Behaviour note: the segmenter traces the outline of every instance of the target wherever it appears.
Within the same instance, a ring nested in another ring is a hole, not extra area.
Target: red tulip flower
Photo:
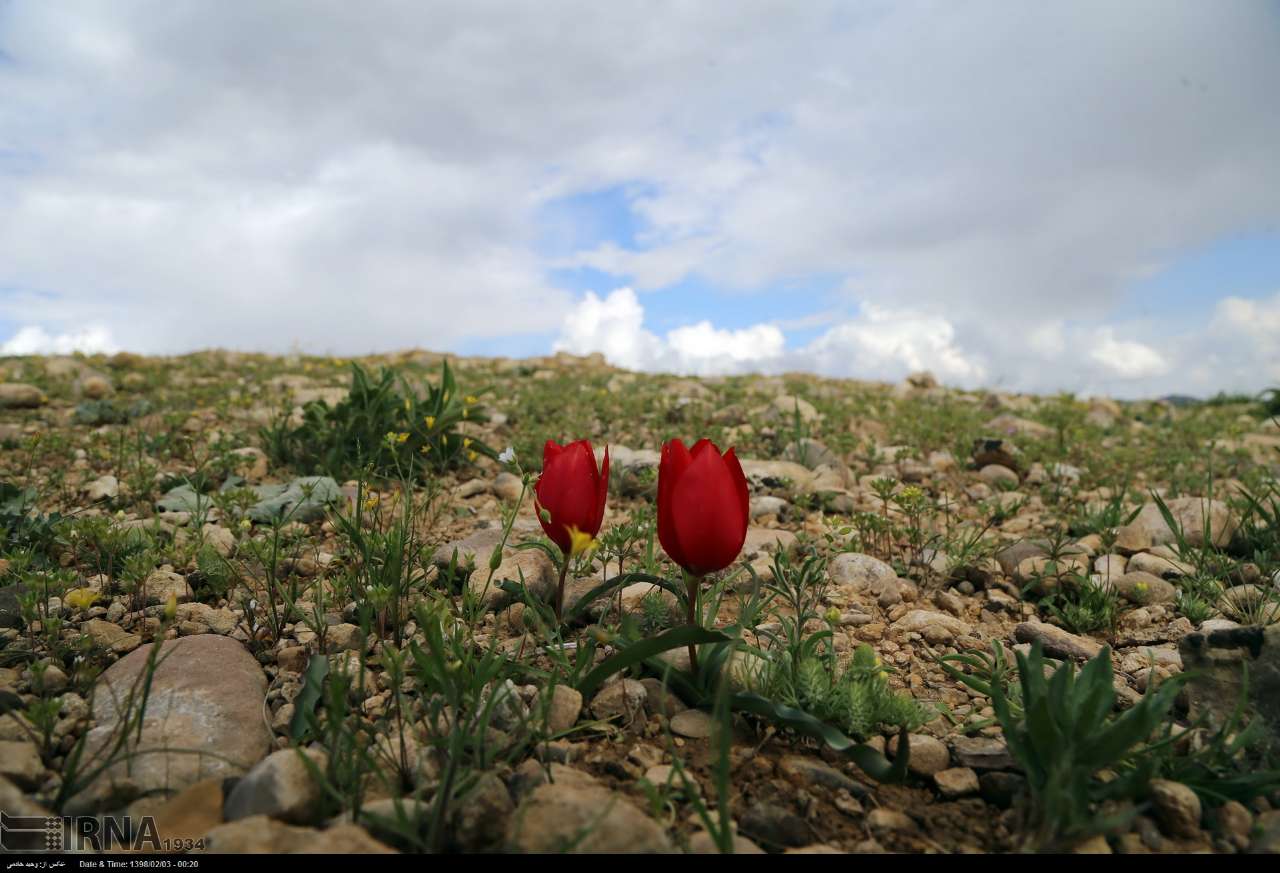
[[[744,544],[749,518],[749,499],[746,478],[732,447],[722,456],[718,448],[707,439],[699,440],[690,451],[676,438],[663,446],[659,468],[657,522],[659,539],[668,556],[685,571],[688,596],[686,604],[690,626],[698,623],[698,596],[701,576],[727,568],[736,559]],[[696,646],[689,644],[691,668],[697,672]]]
[[[699,440],[690,451],[676,438],[662,447],[657,496],[658,533],[661,544],[672,560],[692,576],[698,577],[727,568],[737,557],[744,543],[749,519],[749,499],[746,478],[732,448],[722,456],[718,448],[708,439]]]
[[[580,440],[562,446],[548,439],[544,447],[543,470],[535,487],[535,506],[541,526],[549,538],[560,548],[564,555],[557,597],[556,614],[559,619],[562,612],[564,581],[570,559],[593,544],[602,524],[609,483],[609,454],[606,446],[602,464],[598,470],[590,441]]]

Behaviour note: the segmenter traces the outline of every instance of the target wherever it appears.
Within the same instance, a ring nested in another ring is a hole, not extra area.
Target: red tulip
[[[672,560],[693,576],[700,577],[726,568],[736,559],[744,543],[749,519],[748,485],[740,464],[732,448],[722,456],[718,448],[707,439],[699,440],[689,451],[678,438],[663,445],[660,462],[657,503],[659,541]]]
[[[584,533],[593,539],[598,533],[602,524],[608,489],[609,455],[606,447],[602,465],[598,470],[590,441],[581,440],[562,446],[548,439],[544,447],[543,470],[535,488],[535,503],[541,525],[547,535],[568,557],[574,550],[574,532],[578,532],[580,543]]]

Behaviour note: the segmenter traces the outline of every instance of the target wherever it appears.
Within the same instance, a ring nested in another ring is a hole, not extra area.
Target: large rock
[[[323,831],[290,825],[259,815],[220,825],[210,830],[203,840],[206,847],[198,852],[226,854],[394,854],[394,850],[375,840],[362,828],[353,824],[340,824]]]
[[[1166,501],[1167,506],[1189,544],[1198,546],[1204,542],[1207,533],[1209,544],[1219,548],[1228,545],[1239,523],[1226,504],[1221,501],[1194,497],[1184,497]],[[1175,534],[1165,521],[1158,505],[1153,502],[1145,505],[1133,521],[1119,529],[1117,533],[1116,548],[1126,554],[1147,551],[1153,547],[1176,542]]]
[[[1187,689],[1191,719],[1204,716],[1216,725],[1238,705],[1244,684],[1244,665],[1248,667],[1248,702],[1268,725],[1275,743],[1280,743],[1280,624],[1272,624],[1264,628],[1253,626],[1186,634],[1178,644],[1184,668],[1193,674]]]
[[[524,853],[671,853],[674,849],[662,826],[646,815],[625,796],[599,785],[554,783],[539,786],[524,799],[509,823],[506,842],[509,850]]]
[[[18,383],[0,383],[0,408],[35,408],[44,404],[46,398],[42,391],[34,385]]]
[[[174,793],[205,778],[240,776],[268,753],[273,737],[262,716],[267,680],[259,664],[237,640],[215,635],[197,635],[164,642],[152,680],[140,737],[126,743],[132,756],[109,767],[79,802],[90,805],[144,793]],[[87,760],[95,760],[114,741],[126,717],[125,704],[134,689],[139,689],[154,644],[145,645],[111,666],[101,676],[92,696],[96,723],[87,736]]]
[[[326,768],[324,752],[308,750],[304,752],[290,748],[275,752],[254,766],[246,776],[238,781],[227,798],[225,806],[225,819],[232,821],[256,815],[265,815],[297,824],[314,824],[323,810],[321,786],[317,782],[302,755],[308,755],[320,773]]]

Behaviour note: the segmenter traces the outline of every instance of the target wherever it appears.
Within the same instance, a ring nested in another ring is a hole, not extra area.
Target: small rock
[[[38,749],[32,742],[25,741],[0,741],[0,774],[21,788],[30,791],[36,789],[42,782],[45,771]]]
[[[565,852],[598,854],[637,853],[669,853],[674,848],[661,825],[643,813],[625,796],[598,785],[555,782],[537,787],[524,799],[509,820],[506,832],[506,846],[511,851],[530,854]]]
[[[226,854],[339,854],[348,855],[393,854],[394,850],[373,839],[363,828],[353,824],[339,824],[322,831],[310,828],[297,827],[273,820],[266,816],[253,816],[220,825],[210,830],[204,838],[205,848],[195,852]]]
[[[88,501],[95,502],[103,500],[113,499],[119,495],[119,483],[117,477],[110,475],[104,475],[85,486],[84,492]]]
[[[547,730],[553,734],[561,734],[573,728],[579,719],[583,706],[583,698],[580,692],[569,686],[557,683],[552,690],[547,713]]]
[[[972,630],[971,626],[955,617],[944,613],[917,609],[911,611],[893,623],[893,629],[902,633],[916,632],[921,633],[931,627],[940,627],[957,636],[968,636]]]
[[[978,770],[1006,770],[1014,768],[1015,762],[1004,741],[999,739],[984,737],[970,737],[958,736],[951,740],[952,757],[958,765]]]
[[[922,734],[910,734],[909,739],[909,752],[908,769],[917,776],[928,777],[948,768],[950,764],[950,754],[945,744],[936,738]],[[898,739],[896,735],[888,740],[887,749],[889,756],[895,756],[898,748]]]
[[[1198,795],[1189,787],[1180,783],[1162,779],[1153,779],[1150,784],[1150,795],[1156,817],[1165,833],[1175,838],[1192,839],[1199,837],[1202,808]]]
[[[696,709],[686,709],[674,715],[670,721],[670,726],[673,733],[683,737],[700,739],[712,736],[716,728],[716,724],[713,718],[706,712]]]
[[[98,646],[119,654],[126,654],[138,648],[142,641],[140,636],[126,631],[113,623],[99,619],[92,619],[81,625],[82,632],[88,635],[93,643]]]
[[[1123,575],[1112,580],[1112,584],[1117,592],[1129,602],[1142,606],[1157,604],[1169,604],[1177,601],[1177,590],[1174,585],[1157,576],[1139,570],[1127,572]]]
[[[496,476],[492,485],[493,492],[500,500],[512,502],[518,500],[522,492],[523,486],[520,477],[504,470]]]
[[[989,464],[981,468],[978,475],[984,482],[997,488],[1005,486],[1017,487],[1020,482],[1018,474],[1013,470],[1000,464]]]
[[[951,799],[978,793],[980,789],[978,775],[973,769],[966,767],[957,767],[939,771],[934,774],[934,781],[943,797]]]
[[[1045,654],[1057,658],[1068,658],[1078,660],[1087,660],[1093,658],[1102,650],[1103,646],[1095,641],[1066,631],[1053,625],[1034,621],[1019,623],[1015,628],[1015,639],[1022,643],[1040,642]]]
[[[911,832],[917,830],[917,824],[911,817],[900,811],[883,807],[872,810],[867,816],[866,821],[868,828],[874,832]]]
[[[814,836],[811,828],[802,818],[777,804],[765,801],[758,801],[746,809],[739,819],[739,827],[741,831],[766,846],[781,847],[799,847],[811,843]]]
[[[629,721],[639,712],[643,711],[647,693],[645,686],[635,680],[627,678],[609,683],[598,692],[591,702],[591,712],[596,718],[604,720],[619,718]]]

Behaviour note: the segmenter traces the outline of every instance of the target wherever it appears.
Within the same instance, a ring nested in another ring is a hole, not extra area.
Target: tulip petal
[[[744,526],[749,524],[750,514],[750,501],[748,484],[739,460],[736,455],[735,449],[731,447],[724,455],[724,459],[730,473],[736,483],[741,505],[741,510],[744,520]]]
[[[592,532],[593,536],[597,536],[602,525],[606,505],[609,486],[609,469],[610,465],[609,448],[605,446],[602,463],[598,476],[597,489],[597,496],[598,502],[594,528]]]
[[[566,445],[553,452],[548,448],[544,453],[544,469],[535,488],[536,503],[552,515],[549,522],[539,516],[539,521],[547,535],[567,554],[571,546],[570,526],[595,535],[598,531],[598,489],[599,475],[589,441],[581,440]]]
[[[735,471],[714,445],[707,441],[697,445],[687,468],[675,482],[669,496],[671,529],[685,568],[698,575],[719,571],[733,563],[739,553],[745,540],[748,516],[743,511],[744,504],[742,490],[746,486],[739,465]]]
[[[672,498],[674,487],[692,461],[690,454],[680,439],[672,439],[662,446],[659,470],[657,497],[657,524],[659,541],[667,555],[679,566],[686,566],[680,546],[675,534]]]

